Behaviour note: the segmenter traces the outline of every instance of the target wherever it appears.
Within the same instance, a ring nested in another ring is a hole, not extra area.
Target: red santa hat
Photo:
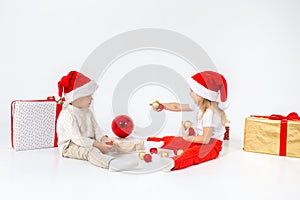
[[[214,101],[219,103],[219,107],[224,110],[225,109],[229,106],[229,102],[227,100],[227,84],[226,80],[223,75],[213,71],[204,71],[199,73],[198,73],[189,78],[188,79],[187,81],[191,89],[198,95],[202,97],[211,101]]]
[[[61,98],[64,92],[65,103],[70,103],[78,98],[92,95],[98,87],[97,83],[92,80],[81,73],[76,71],[70,71],[67,76],[63,76],[61,79],[58,83],[58,93]]]

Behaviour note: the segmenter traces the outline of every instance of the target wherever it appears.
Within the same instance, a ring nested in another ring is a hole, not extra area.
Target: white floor
[[[1,131],[0,141],[0,186],[1,196],[11,199],[53,199],[57,198],[62,199],[165,199],[276,199],[299,199],[300,175],[300,159],[245,152],[242,150],[243,140],[234,138],[223,143],[223,151],[218,159],[185,169],[168,173],[159,171],[154,173],[139,174],[112,172],[93,166],[87,162],[78,160],[60,158],[57,148],[19,152],[15,152],[9,145],[9,133]]]

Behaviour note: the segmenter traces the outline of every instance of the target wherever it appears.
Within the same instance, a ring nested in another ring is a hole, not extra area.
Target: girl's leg
[[[147,138],[147,141],[151,141],[158,142],[163,141],[164,143],[162,147],[160,148],[171,149],[171,150],[180,149],[178,148],[185,150],[195,145],[194,143],[184,140],[181,136],[177,137],[173,136],[166,136],[161,138],[155,137],[151,137]]]
[[[171,170],[176,170],[185,168],[194,165],[202,163],[217,158],[222,148],[222,141],[217,140],[215,139],[211,139],[211,141],[209,144],[201,145],[195,145],[185,151],[182,155],[173,157],[175,164],[174,168]]]

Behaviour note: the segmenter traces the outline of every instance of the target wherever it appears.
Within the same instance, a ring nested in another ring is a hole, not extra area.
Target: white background
[[[1,118],[1,126],[0,139],[1,148],[9,148],[10,142],[10,104],[13,99],[39,99],[52,95],[57,95],[57,81],[72,69],[79,70],[84,61],[93,50],[103,42],[118,34],[128,31],[141,28],[159,28],[173,30],[186,36],[198,43],[206,52],[214,62],[218,70],[227,77],[231,107],[226,111],[231,121],[231,137],[237,141],[238,147],[242,147],[244,118],[251,114],[269,115],[274,113],[286,115],[293,111],[300,112],[299,98],[300,34],[300,2],[296,0],[257,0],[247,1],[229,0],[225,1],[219,0],[206,1],[194,0],[189,1],[159,0],[144,1],[138,0],[115,0],[105,1],[87,0],[83,1],[65,0],[46,0],[42,1],[34,0],[0,0],[0,64],[2,73],[0,78],[1,94],[0,108]],[[108,131],[111,117],[100,122]],[[161,98],[168,100],[167,95],[162,97],[153,97],[153,100]],[[180,183],[176,187],[181,188]],[[94,104],[97,105],[96,97]]]
[[[204,1],[111,1],[2,1],[0,5],[1,41],[1,58],[0,63],[2,71],[1,85],[2,89],[2,97],[0,109],[2,127],[9,125],[10,102],[15,99],[39,99],[52,95],[57,95],[57,81],[72,69],[79,70],[82,64],[92,51],[103,42],[120,33],[140,28],[159,28],[172,30],[185,35],[199,44],[207,53],[213,61],[219,71],[225,75],[228,81],[229,94],[231,105],[227,112],[231,121],[232,134],[236,137],[242,137],[244,118],[251,114],[287,114],[292,111],[299,111],[298,73],[300,60],[299,56],[300,30],[299,2],[295,1]],[[1,134],[7,134],[7,129]],[[108,122],[105,128],[109,129]]]

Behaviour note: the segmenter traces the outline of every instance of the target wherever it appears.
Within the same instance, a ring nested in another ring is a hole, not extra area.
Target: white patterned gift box
[[[54,97],[50,97],[45,100],[21,100],[13,101],[11,105],[11,134],[12,146],[16,151],[37,149],[55,147],[57,146],[56,121],[62,105],[57,103]]]

